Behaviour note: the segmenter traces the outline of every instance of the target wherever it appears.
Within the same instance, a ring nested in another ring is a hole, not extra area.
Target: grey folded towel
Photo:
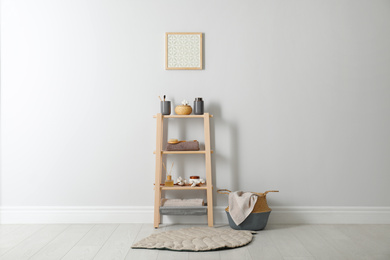
[[[162,198],[161,201],[161,206],[172,207],[182,207],[199,206],[204,206],[204,203],[203,199],[170,199]]]
[[[168,151],[195,151],[199,150],[199,142],[197,141],[184,141],[186,142],[182,142],[175,144],[169,144],[168,142],[166,149]]]

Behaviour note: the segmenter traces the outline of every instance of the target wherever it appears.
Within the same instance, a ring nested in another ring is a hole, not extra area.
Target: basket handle
[[[221,189],[217,190],[218,193],[223,194],[229,194],[232,192],[230,190],[226,189]]]
[[[280,192],[277,190],[270,190],[265,192],[264,191],[264,195],[265,195],[270,192]]]

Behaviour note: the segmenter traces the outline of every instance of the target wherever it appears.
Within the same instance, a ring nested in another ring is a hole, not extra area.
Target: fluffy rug
[[[132,245],[132,248],[162,249],[166,249],[180,251],[206,251],[227,248],[234,248],[246,245],[251,242],[253,237],[250,231],[245,231],[229,229],[222,229],[203,227],[192,227],[192,228],[168,231],[163,232],[150,235],[149,237],[143,239]]]

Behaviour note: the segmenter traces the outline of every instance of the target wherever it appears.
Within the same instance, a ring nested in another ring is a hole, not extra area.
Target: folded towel
[[[235,191],[237,192],[231,192],[229,195],[229,212],[231,217],[235,223],[236,225],[240,225],[249,215],[252,211],[256,203],[258,197],[256,194],[249,192]]]
[[[203,199],[168,199],[162,198],[161,201],[161,206],[172,207],[181,207],[198,206],[204,206],[204,202]]]
[[[169,144],[168,142],[166,149],[168,151],[195,151],[199,150],[199,142],[197,141],[184,141],[186,142],[182,142],[175,144]]]

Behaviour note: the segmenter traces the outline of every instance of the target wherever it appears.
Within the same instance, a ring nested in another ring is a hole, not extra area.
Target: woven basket
[[[271,190],[263,193],[252,192],[258,196],[256,203],[251,213],[244,222],[237,226],[232,219],[229,212],[229,206],[224,210],[226,211],[230,227],[234,229],[241,230],[260,230],[264,229],[267,224],[268,218],[270,214],[271,210],[267,203],[266,197],[267,193],[272,192],[280,192],[275,190]],[[221,194],[230,194],[232,191],[225,189],[221,189],[216,191]]]
[[[192,109],[191,106],[187,105],[179,105],[175,107],[175,113],[178,115],[190,115],[192,113]]]
[[[266,196],[267,193],[272,192],[280,192],[275,190],[271,190],[263,193],[259,193],[253,192],[252,193],[256,194],[258,197],[257,201],[253,209],[252,213],[256,213],[267,212],[271,211],[267,203]],[[223,194],[229,194],[232,192],[229,190],[225,189],[224,189],[217,190],[218,193]],[[229,212],[229,206],[224,210],[227,212]]]

